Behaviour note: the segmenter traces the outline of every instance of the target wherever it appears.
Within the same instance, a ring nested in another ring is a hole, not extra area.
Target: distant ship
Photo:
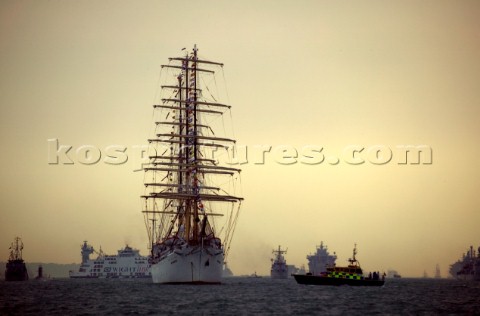
[[[287,265],[288,272],[288,276],[290,279],[293,275],[294,274],[305,274],[306,272],[304,265],[301,265],[303,266],[299,268],[294,265]]]
[[[169,64],[161,66],[165,71],[167,85],[161,86],[162,101],[154,106],[155,136],[149,140],[149,164],[144,166],[145,176],[144,180],[145,192],[142,198],[144,203],[142,211],[144,215],[151,247],[151,269],[153,283],[165,283],[216,284],[221,283],[224,264],[227,257],[238,216],[242,197],[236,196],[235,191],[238,186],[240,169],[234,168],[221,163],[216,158],[230,156],[237,140],[225,137],[225,126],[230,125],[230,105],[219,103],[214,74],[218,71],[222,72],[223,64],[199,58],[198,50],[195,45],[192,51],[184,50],[184,56],[169,58]]]
[[[6,265],[5,276],[5,281],[25,281],[29,279],[28,272],[24,261],[22,257],[23,243],[19,237],[16,237],[10,247],[10,254],[9,259]]]
[[[43,269],[42,265],[39,265],[38,268],[37,273],[37,277],[36,275],[35,280],[45,281],[50,279],[50,276],[49,275],[45,276],[43,274]]]
[[[378,272],[371,273],[365,277],[358,261],[356,258],[357,250],[355,245],[352,258],[349,259],[349,265],[346,267],[328,266],[325,273],[324,271],[319,275],[314,275],[308,272],[306,275],[298,274],[293,275],[297,283],[311,285],[333,285],[337,286],[339,285],[362,286],[380,286],[384,285],[385,279],[385,273],[382,275]]]
[[[78,271],[70,271],[70,278],[151,278],[150,265],[147,257],[140,255],[138,250],[132,248],[127,245],[125,248],[118,250],[118,255],[105,255],[102,251],[96,252],[92,246],[87,244],[87,240],[81,247],[82,262]],[[94,253],[97,253],[97,258],[92,260],[89,256]]]
[[[318,275],[322,273],[327,271],[327,266],[334,266],[337,258],[336,254],[331,255],[328,250],[326,245],[325,247],[322,240],[320,246],[317,246],[315,254],[309,255],[307,257],[308,262],[309,272],[314,275]]]
[[[287,250],[281,250],[281,248],[279,245],[278,250],[273,250],[273,254],[276,256],[272,259],[271,274],[271,278],[274,279],[287,279],[289,274],[288,273],[288,267],[286,263],[286,261],[283,255],[284,254],[286,254]]]
[[[441,278],[441,274],[439,265],[437,263],[435,271],[435,278]]]
[[[387,277],[390,278],[401,278],[401,275],[395,270],[388,270],[387,273]]]
[[[474,281],[480,281],[480,246],[478,249],[477,254],[471,245],[467,254],[463,254],[462,258],[450,266],[450,274],[454,277],[461,280]]]
[[[233,277],[234,275],[230,268],[228,266],[226,262],[225,263],[223,268],[222,277],[224,278],[229,277]]]

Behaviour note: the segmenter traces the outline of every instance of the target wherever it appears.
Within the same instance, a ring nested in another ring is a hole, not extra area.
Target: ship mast
[[[19,237],[15,237],[14,242],[11,244],[10,249],[10,256],[9,260],[22,260],[23,243]]]
[[[349,258],[348,261],[350,262],[350,266],[357,266],[358,264],[358,260],[356,258],[357,251],[356,242],[354,245],[353,254],[352,258]]]
[[[216,202],[239,203],[244,199],[230,194],[217,186],[206,184],[206,176],[233,176],[239,173],[239,169],[218,165],[215,159],[205,156],[204,149],[214,150],[220,148],[228,148],[228,144],[235,143],[235,140],[223,137],[217,137],[208,123],[201,120],[201,115],[221,115],[226,111],[230,109],[230,105],[204,100],[199,85],[199,73],[205,73],[210,76],[214,71],[198,67],[199,63],[214,66],[223,66],[223,64],[199,59],[196,44],[191,52],[182,57],[170,58],[171,62],[181,63],[178,65],[162,65],[162,68],[172,68],[179,71],[176,85],[163,85],[162,90],[173,90],[173,97],[161,98],[162,104],[157,104],[153,107],[162,111],[168,111],[166,118],[156,122],[157,128],[170,125],[172,129],[170,133],[164,133],[156,132],[156,137],[148,140],[150,144],[158,146],[168,146],[166,150],[156,150],[154,155],[150,156],[150,164],[144,169],[146,173],[153,174],[152,182],[145,180],[146,194],[141,197],[145,200],[144,213],[153,217],[158,216],[157,224],[159,228],[157,232],[158,238],[152,237],[152,249],[155,242],[161,242],[167,238],[181,238],[193,245],[201,243],[204,237],[215,233],[208,220],[209,216],[222,216],[205,207],[204,203]],[[157,204],[158,199],[163,201],[163,207]],[[169,149],[171,153],[166,155]]]
[[[279,244],[278,249],[279,250],[273,250],[272,253],[276,255],[277,259],[278,257],[279,259],[282,254],[286,254],[287,252],[287,250],[281,250],[281,246]]]

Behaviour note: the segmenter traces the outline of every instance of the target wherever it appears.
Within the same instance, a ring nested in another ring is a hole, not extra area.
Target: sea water
[[[44,281],[10,282],[0,281],[0,315],[126,315],[130,314],[151,315],[179,314],[198,315],[313,315],[317,314],[332,315],[353,315],[392,314],[397,315],[480,314],[480,283],[470,283],[446,279],[389,279],[383,287],[318,286],[297,284],[294,279],[278,280],[267,278],[249,278],[235,277],[226,279],[222,285],[166,285],[154,284],[149,280],[93,279],[56,279]]]

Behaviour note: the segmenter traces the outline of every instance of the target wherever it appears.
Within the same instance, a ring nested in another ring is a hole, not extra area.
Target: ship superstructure
[[[466,254],[463,254],[462,258],[450,266],[450,274],[454,277],[461,280],[474,281],[480,281],[480,246],[476,252],[471,245]]]
[[[70,271],[70,278],[151,278],[150,265],[148,261],[148,257],[140,255],[139,250],[131,248],[127,245],[122,249],[118,250],[117,255],[107,255],[103,253],[103,251],[96,252],[92,246],[87,244],[86,240],[81,247],[82,262],[78,271]],[[94,253],[98,254],[95,259],[90,259],[90,255]]]
[[[334,252],[332,256],[329,252],[327,246],[324,245],[323,240],[316,248],[316,252],[313,254],[307,256],[309,271],[312,275],[318,275],[322,273],[327,271],[327,268],[335,266],[335,264],[337,257]]]
[[[235,140],[226,136],[225,127],[228,123],[231,106],[221,102],[216,92],[216,71],[222,69],[223,64],[198,57],[198,50],[195,46],[191,52],[184,50],[184,56],[171,58],[169,65],[162,65],[162,69],[166,71],[166,84],[162,85],[161,103],[154,105],[155,137],[148,140],[150,145],[149,153],[150,163],[145,168],[145,189],[143,210],[151,247],[152,278],[154,283],[220,283],[225,259],[227,255],[237,219],[242,198],[235,194],[240,170],[231,166],[220,163],[220,158],[229,154],[235,154]]]
[[[272,259],[271,274],[271,278],[274,279],[284,279],[288,278],[288,267],[286,263],[286,261],[283,255],[286,254],[287,250],[282,250],[280,246],[278,246],[278,250],[273,250],[274,258]]]

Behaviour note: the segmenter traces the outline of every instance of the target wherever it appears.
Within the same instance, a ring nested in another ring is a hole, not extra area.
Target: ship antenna
[[[357,262],[356,257],[357,252],[356,243],[354,245],[353,254],[352,258],[351,258],[348,260],[352,266],[353,265]]]

